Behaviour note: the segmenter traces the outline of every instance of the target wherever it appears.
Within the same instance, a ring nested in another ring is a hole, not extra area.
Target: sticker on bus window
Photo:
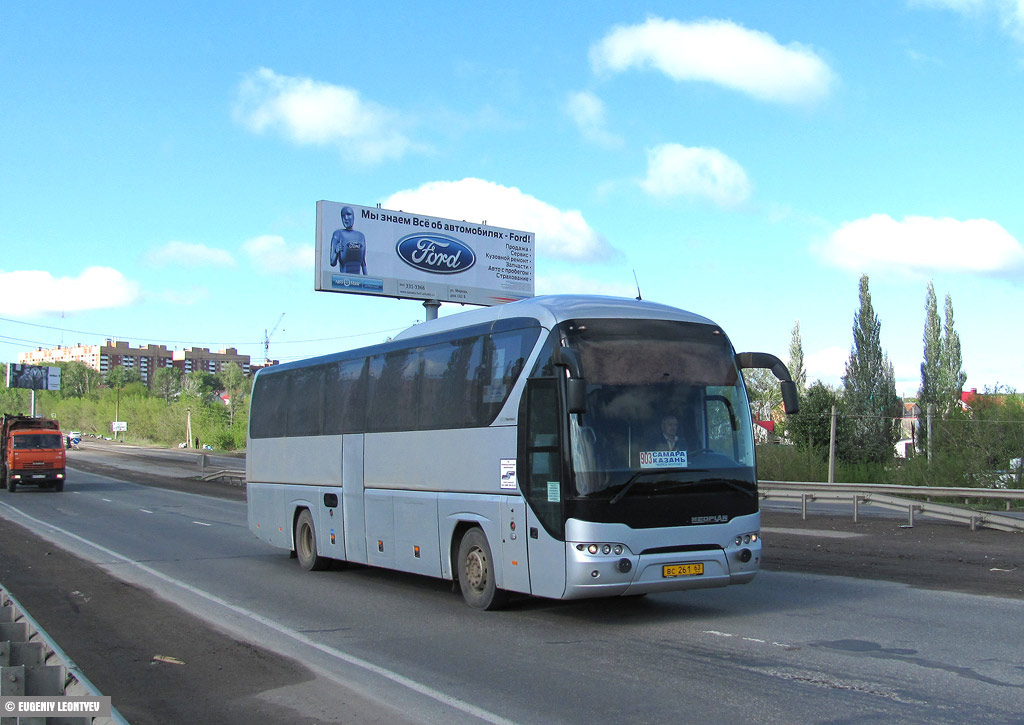
[[[684,468],[688,467],[687,451],[640,451],[640,469]]]
[[[492,404],[501,403],[505,398],[507,388],[502,382],[490,385],[485,385],[483,391],[483,403],[488,404]]]
[[[517,486],[516,459],[500,459],[500,488],[515,490]]]
[[[560,502],[560,483],[557,481],[549,481],[547,484],[547,501],[555,503]]]

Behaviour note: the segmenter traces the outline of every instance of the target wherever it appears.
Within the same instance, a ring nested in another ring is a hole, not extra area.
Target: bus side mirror
[[[577,351],[571,348],[555,347],[552,358],[553,363],[557,366],[566,368],[569,374],[566,384],[566,397],[568,412],[572,414],[581,414],[586,412],[586,382],[583,376],[581,362]]]
[[[799,412],[799,404],[797,387],[794,381],[781,381],[780,384],[783,401],[784,409],[787,415],[794,414]]]
[[[586,412],[586,381],[581,378],[570,378],[566,380],[567,407],[570,414],[581,414]]]
[[[744,352],[736,355],[737,364],[740,369],[758,368],[769,369],[780,382],[780,387],[783,399],[785,414],[794,414],[799,412],[799,403],[796,385],[792,380],[788,369],[784,363],[777,357],[768,353],[754,352]]]

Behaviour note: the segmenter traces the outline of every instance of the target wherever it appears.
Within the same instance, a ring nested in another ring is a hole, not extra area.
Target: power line
[[[0,322],[8,322],[36,328],[100,337],[114,340],[145,339],[153,343],[193,345],[203,342],[211,346],[238,347],[245,345],[263,345],[263,340],[248,342],[222,342],[162,339],[136,335],[117,335],[88,331],[76,330],[0,317]],[[387,329],[340,336],[302,340],[276,341],[275,345],[315,343],[349,339],[363,336],[385,334],[406,328],[396,327]],[[49,344],[37,341],[22,340],[26,343],[45,346]]]

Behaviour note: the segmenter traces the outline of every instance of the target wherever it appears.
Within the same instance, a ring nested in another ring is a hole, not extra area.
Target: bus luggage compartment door
[[[566,587],[566,543],[554,538],[548,533],[532,510],[527,508],[527,534],[529,555],[531,595],[559,599],[563,597]]]
[[[501,533],[502,581],[498,584],[505,590],[530,594],[530,581],[528,557],[528,532],[525,501],[519,496],[504,497],[501,506]]]

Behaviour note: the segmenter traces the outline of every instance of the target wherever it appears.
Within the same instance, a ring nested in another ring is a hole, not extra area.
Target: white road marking
[[[191,522],[195,524],[208,527],[213,526],[211,525],[213,524],[196,521]]]
[[[149,510],[143,509],[138,509],[142,512],[149,514],[153,514],[154,512]]]
[[[287,637],[351,665],[358,667],[434,700],[442,704],[495,725],[514,725],[514,722],[390,670],[363,659],[313,640],[308,636],[243,607],[233,604],[218,596],[197,588],[60,527],[27,514],[8,504],[0,501],[0,505],[27,519],[89,546],[119,561],[160,580],[180,588],[239,615],[249,618]]]
[[[714,636],[724,638],[730,638],[739,637],[743,641],[752,643],[765,645],[769,644],[767,640],[757,638],[742,636],[730,633],[713,630],[703,630],[703,633]],[[798,649],[792,645],[778,642],[771,642],[771,646],[781,647],[789,650]]]

